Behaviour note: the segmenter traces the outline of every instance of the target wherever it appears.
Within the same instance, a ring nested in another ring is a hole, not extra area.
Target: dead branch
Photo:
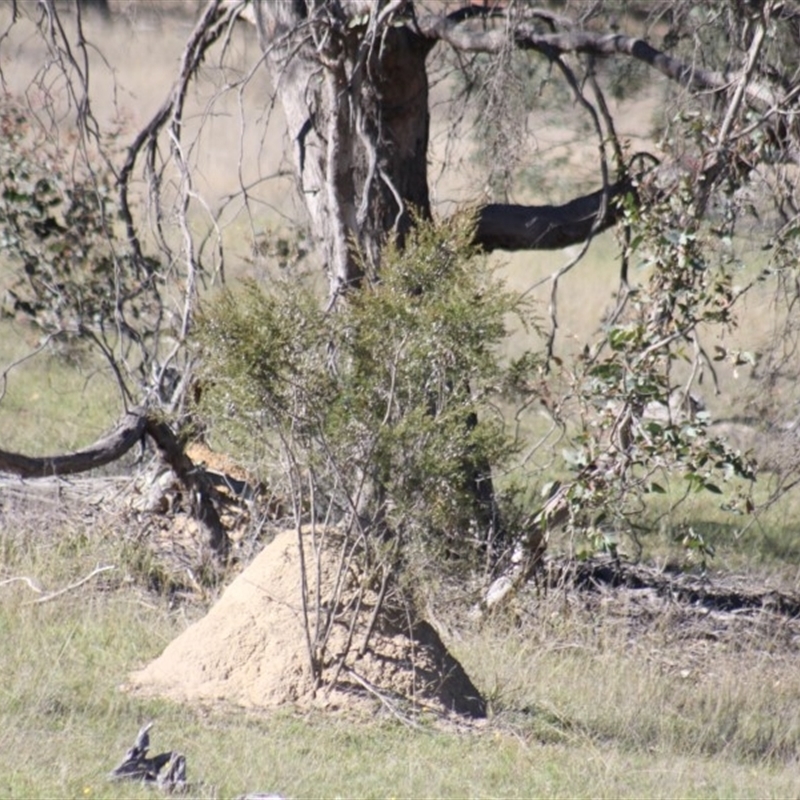
[[[115,565],[107,565],[105,566],[99,566],[86,576],[78,581],[67,586],[59,590],[50,593],[28,603],[29,604],[39,604],[44,603],[59,597],[83,585],[96,576],[105,572],[116,569]]]
[[[186,782],[186,759],[182,754],[172,751],[149,757],[147,753],[149,746],[149,731],[154,723],[150,722],[143,726],[139,731],[133,746],[127,751],[122,761],[109,775],[109,780],[115,781],[124,779],[138,781],[158,788],[168,793],[183,792],[188,788]]]
[[[210,0],[193,31],[182,57],[179,76],[169,96],[147,124],[137,135],[129,147],[126,159],[119,173],[119,189],[120,215],[125,225],[128,241],[136,257],[136,265],[149,276],[152,271],[149,260],[144,257],[129,201],[130,182],[135,165],[142,151],[146,150],[149,169],[154,169],[157,137],[169,121],[174,129],[179,129],[189,84],[197,72],[207,51],[226,31],[231,21],[237,17],[245,4],[239,1],[222,4],[222,0]]]
[[[33,591],[43,596],[33,601],[29,601],[26,605],[44,603],[61,596],[83,585],[96,576],[105,572],[117,568],[113,565],[107,565],[105,566],[99,566],[83,578],[59,590],[46,594],[39,584],[33,579],[27,576],[18,576],[0,581],[0,587],[16,582],[24,582]]]
[[[408,715],[403,713],[387,696],[388,695],[351,668],[346,667],[344,672],[370,694],[378,699],[388,712],[404,725],[413,729],[420,729],[421,725]]]
[[[576,53],[602,57],[625,55],[645,63],[670,79],[692,90],[726,91],[738,79],[738,74],[703,69],[695,64],[688,64],[655,48],[643,39],[614,33],[608,34],[576,29],[554,33],[541,33],[529,22],[521,22],[511,26],[510,35],[506,27],[485,30],[463,25],[464,19],[453,15],[428,15],[418,19],[418,29],[423,36],[444,41],[459,50],[469,52],[499,53],[507,46],[509,34],[518,48],[533,50],[554,61],[562,55]],[[747,101],[762,111],[776,102],[776,96],[771,88],[763,84],[748,84],[746,93]]]
[[[0,587],[16,582],[23,582],[27,584],[29,588],[39,594],[43,593],[43,590],[34,579],[27,576],[17,576],[0,581]]]
[[[68,475],[87,471],[103,466],[119,459],[144,437],[146,422],[146,417],[142,408],[133,408],[127,412],[114,430],[85,449],[61,455],[38,457],[32,457],[3,450],[0,450],[0,472],[8,472],[24,478],[38,478]]]
[[[116,461],[147,436],[153,440],[164,460],[187,490],[193,512],[208,533],[210,547],[220,556],[227,552],[229,541],[213,501],[215,491],[212,478],[186,454],[182,443],[167,423],[157,418],[141,406],[128,410],[118,425],[112,432],[85,449],[62,455],[35,457],[0,450],[0,472],[8,472],[24,478],[40,478],[73,474],[87,471]]]
[[[601,557],[584,561],[560,560],[549,563],[546,575],[547,585],[553,588],[569,584],[580,590],[599,592],[615,589],[651,589],[670,602],[686,604],[702,611],[757,614],[767,612],[793,619],[800,615],[800,597],[775,589],[755,590],[722,577],[716,580],[710,576],[664,570],[640,564]]]
[[[193,511],[197,519],[207,530],[209,537],[209,544],[213,551],[219,555],[227,554],[229,540],[213,501],[214,491],[212,483],[204,470],[198,468],[184,450],[183,445],[167,423],[149,416],[145,422],[146,433],[153,439],[163,459],[170,467],[183,485],[189,490]]]

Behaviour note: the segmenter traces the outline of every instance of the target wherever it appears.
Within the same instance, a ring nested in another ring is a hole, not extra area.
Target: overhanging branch
[[[429,15],[418,19],[418,30],[424,37],[445,41],[457,50],[472,52],[499,53],[509,46],[510,40],[517,48],[537,51],[552,60],[569,53],[581,53],[602,57],[625,55],[647,64],[672,80],[694,90],[727,90],[736,80],[739,74],[708,70],[674,57],[655,48],[643,39],[619,34],[606,34],[583,30],[571,30],[554,33],[541,33],[529,22],[520,22],[513,26],[510,33],[504,26],[484,31],[465,25],[460,17],[449,15]],[[778,103],[778,98],[767,85],[750,83],[747,88],[747,101],[762,110]]]
[[[624,180],[609,186],[608,200],[602,220],[596,218],[602,210],[604,193],[602,189],[560,205],[531,206],[504,204],[489,204],[478,209],[475,243],[488,252],[499,250],[513,251],[559,249],[585,241],[591,233],[598,233],[614,225],[622,215],[622,207],[615,200],[634,190],[631,180]]]

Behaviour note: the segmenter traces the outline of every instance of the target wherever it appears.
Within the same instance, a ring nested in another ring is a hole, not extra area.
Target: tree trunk
[[[293,143],[298,187],[305,204],[328,271],[332,303],[349,287],[360,284],[366,270],[378,270],[381,247],[391,235],[400,242],[413,224],[413,213],[430,217],[427,166],[429,128],[428,83],[425,60],[433,44],[406,26],[382,28],[379,38],[371,37],[368,23],[378,12],[364,18],[335,14],[334,3],[313,8],[311,17],[302,0],[289,3],[260,2],[255,8],[259,35]],[[351,2],[349,12],[358,11]]]
[[[99,17],[104,20],[109,21],[111,18],[111,13],[108,0],[77,0],[78,5],[82,11],[97,15]]]

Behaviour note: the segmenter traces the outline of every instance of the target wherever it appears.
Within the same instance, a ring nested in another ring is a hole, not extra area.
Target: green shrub
[[[538,368],[540,360],[529,353],[510,365],[503,363],[500,352],[510,314],[535,325],[530,308],[504,287],[471,245],[471,221],[465,218],[445,229],[421,222],[401,250],[389,245],[383,254],[380,278],[353,291],[335,312],[325,310],[313,292],[295,280],[264,289],[252,283],[209,304],[199,322],[198,335],[204,366],[203,414],[234,443],[262,446],[261,467],[287,477],[295,509],[312,509],[317,519],[343,520],[395,541],[414,541],[463,558],[477,551],[486,537],[475,487],[491,482],[491,468],[508,462],[517,449],[495,404],[505,388]]]

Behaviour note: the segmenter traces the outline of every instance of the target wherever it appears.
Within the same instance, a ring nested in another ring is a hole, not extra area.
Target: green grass
[[[49,603],[31,604],[38,596],[20,581],[0,586],[0,796],[12,798],[65,797],[152,798],[149,788],[107,782],[107,773],[117,764],[143,722],[153,720],[152,751],[175,749],[186,753],[194,797],[231,797],[248,790],[274,791],[290,797],[788,797],[800,792],[800,679],[792,656],[773,642],[742,643],[743,650],[720,648],[688,663],[688,675],[678,669],[689,654],[667,619],[636,639],[613,614],[577,614],[558,599],[524,599],[515,624],[505,618],[462,629],[453,649],[492,703],[489,721],[462,731],[430,724],[413,731],[390,719],[368,721],[287,711],[260,716],[233,709],[206,709],[137,698],[119,690],[129,672],[153,657],[204,610],[199,606],[170,607],[166,600],[140,589],[122,545],[123,531],[99,520],[65,519],[43,536],[35,515],[21,515],[13,529],[3,518],[1,580],[16,575],[32,576],[50,591],[89,573],[98,563],[115,563],[118,568]]]
[[[630,540],[622,540],[621,551],[632,558],[637,556],[649,563],[671,563],[689,568],[699,564],[699,556],[689,551],[681,542],[689,527],[714,550],[707,562],[708,569],[719,572],[749,573],[752,577],[759,576],[762,580],[794,585],[797,579],[797,565],[800,554],[797,519],[800,512],[800,497],[794,492],[787,493],[769,508],[765,504],[770,491],[769,475],[758,475],[751,496],[757,509],[753,514],[735,513],[724,507],[729,495],[715,495],[705,492],[684,495],[684,481],[678,476],[664,483],[667,494],[649,496],[647,510],[639,521],[643,529],[637,540],[641,550]],[[748,485],[739,481],[738,487],[745,491]],[[734,487],[724,486],[725,492],[732,492]],[[561,547],[565,547],[562,536]]]
[[[48,455],[80,447],[88,444],[110,429],[117,420],[121,407],[120,396],[107,369],[96,358],[88,356],[77,363],[56,350],[46,349],[26,359],[37,347],[36,334],[27,323],[0,321],[0,373],[7,372],[7,381],[0,384],[0,448],[32,455]]]
[[[630,629],[631,621],[600,610],[584,612],[568,603],[527,597],[515,610],[516,624],[504,618],[461,630],[452,648],[491,703],[493,714],[486,724],[461,732],[431,726],[412,731],[391,720],[355,721],[340,717],[284,712],[263,716],[222,708],[210,710],[136,698],[120,690],[129,672],[155,656],[204,609],[200,606],[177,606],[141,588],[152,562],[129,541],[136,532],[110,519],[87,519],[56,506],[22,517],[0,506],[0,581],[27,574],[51,591],[82,578],[102,562],[118,568],[44,605],[30,604],[38,596],[21,582],[0,585],[0,797],[153,798],[151,789],[106,781],[143,722],[153,720],[152,750],[175,749],[185,752],[195,797],[231,797],[246,791],[275,791],[289,797],[800,797],[800,679],[792,646],[766,635],[718,646],[687,641],[667,614],[643,634]],[[79,447],[109,428],[119,411],[118,396],[106,374],[90,362],[77,366],[58,355],[44,353],[14,369],[0,404],[0,448],[35,454]],[[705,495],[683,505],[668,525],[644,537],[645,552],[651,559],[684,558],[672,535],[677,524],[687,519],[718,549],[712,568],[745,570],[797,582],[797,503],[790,498],[745,531]],[[172,82],[185,31],[169,26],[162,34],[115,29],[107,55],[119,56],[122,104],[138,125],[158,107]],[[597,331],[618,282],[613,232],[594,241],[585,260],[561,279],[557,354],[571,354]],[[208,162],[200,162],[204,190],[213,198],[236,189],[238,151],[218,115]],[[568,253],[495,255],[511,287],[526,290],[569,261]],[[1,321],[0,372],[36,346],[35,334],[24,324]],[[8,74],[12,90],[21,91],[42,61],[28,26],[27,41]],[[770,320],[754,298],[747,323],[725,345],[764,335]],[[108,73],[93,72],[94,110],[110,114]],[[713,413],[724,415],[743,382],[720,370],[725,395],[714,403]],[[250,227],[231,215],[225,237],[242,248]],[[246,152],[259,152],[263,132],[259,116],[247,129]],[[534,413],[525,422],[528,439],[543,434],[548,422]],[[551,284],[544,282],[532,295],[545,316]],[[242,258],[230,272],[259,273],[261,267]],[[532,342],[517,331],[508,346],[513,354]],[[471,199],[476,186],[468,184],[461,194]],[[263,92],[255,86],[255,103],[263,105]]]

